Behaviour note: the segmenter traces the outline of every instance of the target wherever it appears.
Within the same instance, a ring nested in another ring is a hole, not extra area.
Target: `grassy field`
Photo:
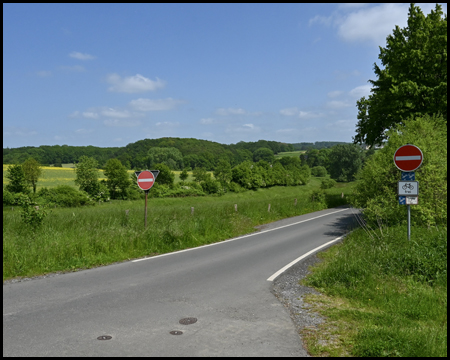
[[[304,150],[301,151],[285,152],[281,152],[275,155],[275,158],[280,158],[284,156],[300,157],[300,154],[307,152]]]
[[[312,268],[312,273],[303,283],[319,290],[324,295],[308,295],[305,300],[309,307],[322,314],[326,320],[316,328],[305,328],[301,333],[311,356],[404,357],[447,357],[447,228],[412,228],[411,241],[407,241],[406,226],[398,226],[374,231],[366,232],[361,228],[355,231],[345,239],[343,243],[333,247],[319,255],[324,261]]]
[[[29,276],[51,272],[93,267],[118,261],[194,247],[223,240],[254,231],[255,226],[284,218],[303,214],[346,203],[346,198],[341,199],[341,192],[348,194],[352,184],[341,184],[342,187],[327,190],[327,203],[311,202],[310,195],[313,189],[318,189],[320,178],[314,178],[309,185],[294,187],[276,187],[237,194],[228,193],[220,197],[215,196],[180,198],[155,198],[149,200],[148,211],[148,227],[144,229],[144,204],[142,200],[130,201],[114,201],[90,207],[50,209],[41,227],[35,231],[23,224],[19,207],[13,210],[9,207],[3,209],[3,279],[21,276]],[[267,211],[270,202],[272,211]],[[194,215],[190,213],[194,206]],[[238,212],[234,211],[237,203]]]

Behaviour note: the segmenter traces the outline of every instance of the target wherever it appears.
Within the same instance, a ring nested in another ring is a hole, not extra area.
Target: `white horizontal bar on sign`
[[[405,160],[421,160],[422,157],[419,155],[415,155],[417,156],[396,156],[396,160],[398,161]]]
[[[155,180],[148,178],[150,179],[139,179],[138,182],[152,182]]]

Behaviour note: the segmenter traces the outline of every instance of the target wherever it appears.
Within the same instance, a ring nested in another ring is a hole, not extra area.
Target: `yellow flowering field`
[[[59,185],[68,185],[77,188],[79,187],[75,185],[74,181],[76,177],[75,169],[66,167],[42,167],[42,174],[38,181],[37,185],[37,189],[44,187],[55,187]],[[8,180],[5,176],[9,165],[3,164],[3,185],[7,185]],[[99,180],[106,179],[103,170],[99,170],[100,174]],[[133,173],[133,171],[129,170],[128,173]]]

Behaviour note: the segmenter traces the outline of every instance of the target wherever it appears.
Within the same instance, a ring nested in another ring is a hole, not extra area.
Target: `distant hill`
[[[310,143],[306,142],[290,144],[293,146],[294,150],[307,150],[311,148],[317,149],[319,150],[323,148],[329,148],[339,144],[349,144],[346,142],[326,141],[317,141],[319,142]]]
[[[184,166],[200,166],[212,171],[219,159],[227,159],[233,166],[245,160],[253,160],[253,152],[260,148],[269,148],[276,154],[283,152],[298,150],[305,150],[311,147],[319,149],[325,147],[330,147],[342,142],[324,142],[289,144],[280,142],[261,140],[254,142],[240,142],[228,145],[206,140],[201,140],[193,138],[182,138],[166,137],[157,139],[146,139],[131,143],[123,147],[98,147],[92,146],[44,145],[36,147],[3,148],[3,164],[14,164],[21,163],[29,157],[33,157],[44,165],[77,163],[79,158],[84,155],[95,158],[102,167],[110,158],[117,158],[130,169],[139,169],[148,167],[148,155],[151,148],[156,147],[166,148],[170,147],[178,149],[183,157]]]

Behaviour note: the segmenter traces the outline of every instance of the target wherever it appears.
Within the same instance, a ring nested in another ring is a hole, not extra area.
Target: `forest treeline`
[[[118,158],[127,169],[146,168],[151,166],[153,162],[158,162],[171,151],[169,158],[173,159],[167,163],[172,170],[180,170],[186,167],[202,167],[208,170],[213,170],[221,158],[234,166],[247,160],[252,161],[258,161],[269,156],[263,149],[268,149],[274,154],[290,151],[329,148],[341,142],[322,142],[289,144],[280,142],[261,140],[254,142],[240,142],[228,145],[210,141],[191,138],[180,138],[164,137],[166,138],[140,140],[122,147],[71,146],[67,145],[60,145],[32,147],[3,148],[3,164],[19,164],[31,157],[35,159],[43,165],[53,165],[57,166],[68,163],[77,163],[82,155],[94,158],[102,168],[110,158]]]

